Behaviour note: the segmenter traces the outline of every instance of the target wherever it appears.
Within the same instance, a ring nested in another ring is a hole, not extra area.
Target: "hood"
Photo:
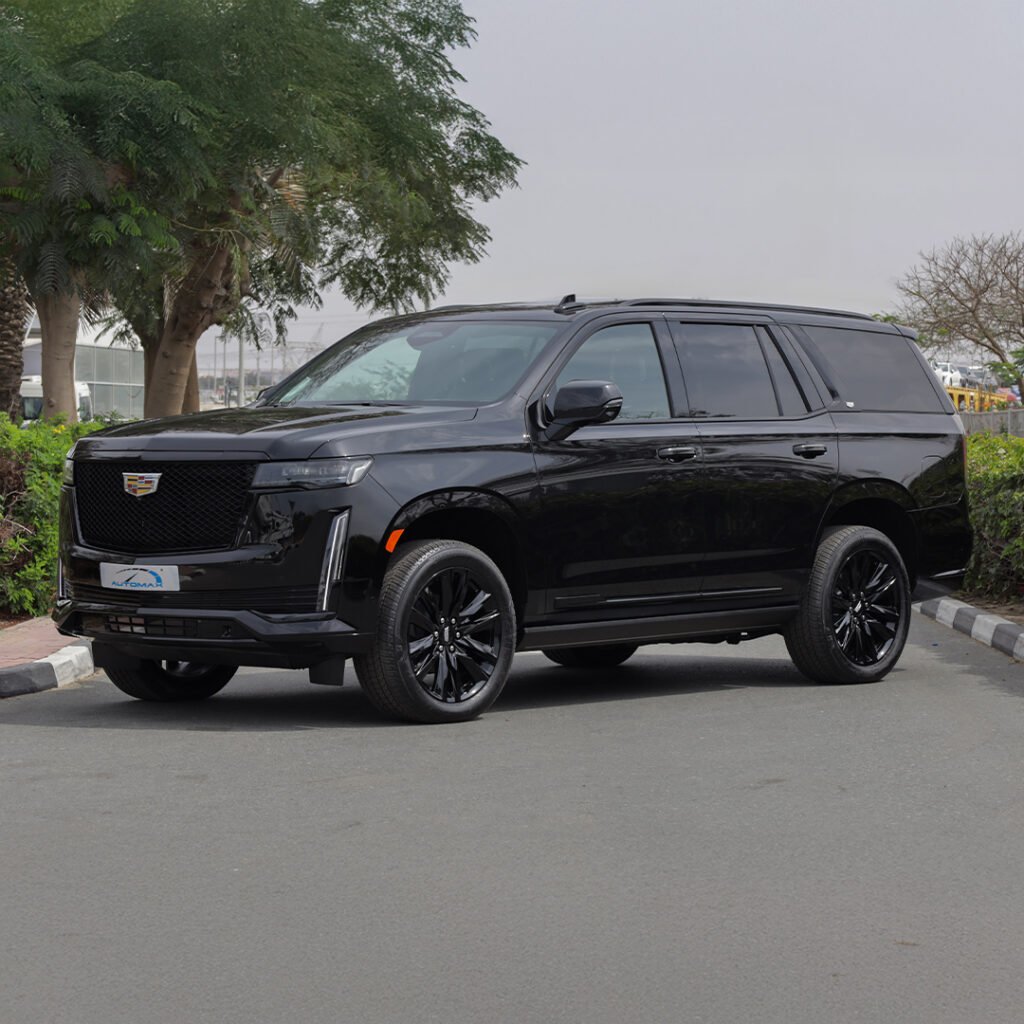
[[[424,431],[431,427],[472,420],[478,412],[475,407],[405,406],[350,406],[322,407],[246,407],[135,422],[89,435],[79,441],[75,457],[171,452],[215,452],[239,458],[301,459],[310,457],[327,444],[331,454],[374,454],[360,449],[360,443],[399,430]]]

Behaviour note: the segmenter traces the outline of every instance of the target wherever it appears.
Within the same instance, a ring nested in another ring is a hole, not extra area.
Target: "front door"
[[[577,343],[545,388],[545,400],[550,403],[557,388],[572,380],[597,380],[614,382],[623,394],[623,409],[614,422],[582,427],[562,441],[550,442],[537,437],[534,449],[543,499],[537,541],[548,565],[548,611],[565,621],[671,614],[700,587],[704,521],[701,509],[701,440],[695,425],[674,420],[665,371],[680,375],[664,321],[617,322],[594,328]]]

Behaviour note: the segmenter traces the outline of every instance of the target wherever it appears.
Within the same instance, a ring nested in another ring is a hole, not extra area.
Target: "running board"
[[[799,608],[797,604],[754,610],[740,610],[602,621],[526,627],[518,650],[523,651],[623,643],[647,643],[685,640],[749,632],[770,632],[783,626]]]

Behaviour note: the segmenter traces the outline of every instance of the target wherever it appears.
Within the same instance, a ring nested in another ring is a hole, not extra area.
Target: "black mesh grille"
[[[80,526],[85,544],[105,550],[132,553],[175,552],[231,548],[238,531],[256,465],[248,463],[182,461],[159,463],[84,461],[75,463],[75,485]],[[124,473],[161,473],[156,491],[140,498],[124,491]]]
[[[67,597],[78,602],[130,609],[144,608],[149,609],[242,610],[281,614],[311,612],[316,610],[318,586],[233,590],[187,591],[164,593],[119,591],[91,584],[67,582]]]

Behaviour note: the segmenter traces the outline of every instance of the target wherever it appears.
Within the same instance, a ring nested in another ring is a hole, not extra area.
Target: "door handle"
[[[657,455],[659,459],[671,462],[683,462],[697,457],[697,448],[690,446],[670,446],[657,449]]]
[[[793,445],[793,453],[809,459],[818,457],[827,453],[827,446],[820,444],[814,444],[805,443]]]

